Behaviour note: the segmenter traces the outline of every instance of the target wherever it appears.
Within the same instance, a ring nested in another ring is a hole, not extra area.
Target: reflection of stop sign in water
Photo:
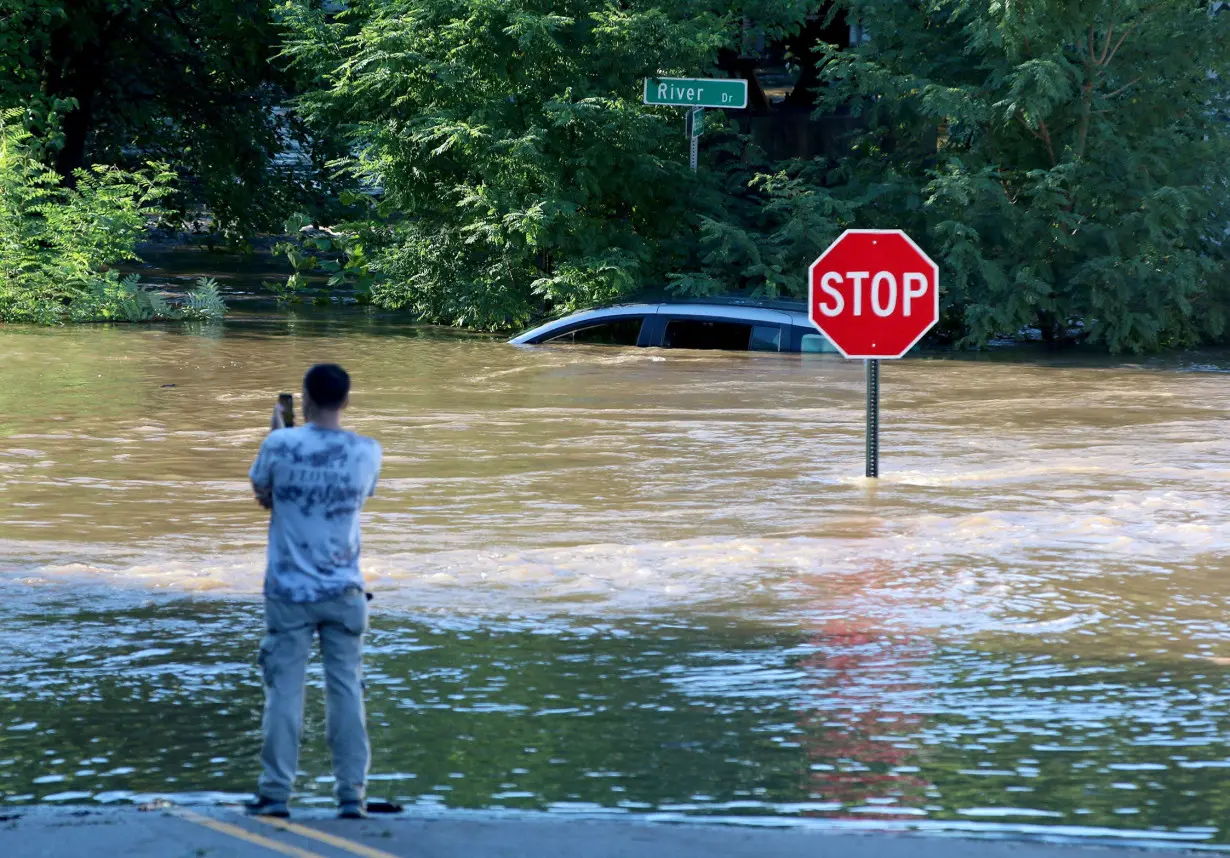
[[[809,268],[809,315],[812,322],[848,358],[901,358],[939,319],[938,266],[901,230],[846,230]]]

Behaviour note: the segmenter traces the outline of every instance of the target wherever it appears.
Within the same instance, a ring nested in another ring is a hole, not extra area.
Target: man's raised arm
[[[272,460],[268,448],[268,437],[262,444],[257,457],[250,469],[250,477],[256,501],[265,509],[271,510],[273,505],[273,487]],[[284,428],[281,405],[275,407],[271,422],[271,431]]]

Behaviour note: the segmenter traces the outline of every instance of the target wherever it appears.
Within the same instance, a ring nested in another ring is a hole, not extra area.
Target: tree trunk
[[[80,83],[71,90],[78,106],[63,118],[64,145],[56,155],[55,168],[68,186],[75,185],[74,172],[85,167],[87,163],[86,155],[87,141],[92,125],[92,111],[94,96],[92,87],[86,87]]]
[[[1055,346],[1061,341],[1062,335],[1061,326],[1059,320],[1054,314],[1049,311],[1040,311],[1037,318],[1037,322],[1043,341],[1049,346]]]
[[[825,3],[817,13],[806,20],[798,33],[787,41],[787,48],[801,66],[800,77],[785,101],[786,107],[814,109],[816,92],[820,79],[820,65],[814,49],[821,41],[844,48],[848,46],[850,35],[848,19],[844,12],[837,15],[830,25],[826,21],[832,3]]]
[[[54,167],[68,186],[74,185],[73,172],[88,165],[88,140],[94,124],[94,111],[98,84],[104,76],[104,66],[115,22],[114,18],[100,23],[92,40],[83,45],[74,38],[73,23],[63,23],[51,34],[44,70],[44,89],[47,94],[61,99],[72,98],[77,104],[61,117],[63,144],[55,156]]]

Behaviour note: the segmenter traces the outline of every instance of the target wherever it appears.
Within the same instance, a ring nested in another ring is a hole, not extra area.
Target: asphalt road
[[[127,858],[266,858],[282,854],[298,858],[633,858],[927,858],[1144,858],[1158,853],[1119,846],[1084,846],[1039,842],[960,838],[899,833],[840,833],[819,830],[662,823],[628,820],[562,819],[548,816],[496,817],[470,814],[384,817],[356,823],[312,815],[285,823],[247,818],[231,809],[135,809],[37,808],[10,808],[0,812],[0,854],[6,858],[41,858],[45,856],[123,856]]]

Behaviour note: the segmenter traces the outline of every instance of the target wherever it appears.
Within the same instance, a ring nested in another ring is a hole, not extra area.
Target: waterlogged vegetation
[[[21,113],[9,110],[0,116],[0,320],[44,323],[217,318],[226,311],[215,282],[203,279],[191,293],[173,302],[160,293],[143,286],[135,275],[123,277],[113,266],[137,259],[135,249],[153,219],[162,213],[159,204],[169,191],[171,175],[164,164],[152,163],[138,173],[101,165],[74,171],[72,185],[65,185],[54,170],[40,162],[32,135],[16,123]]]
[[[1230,301],[1230,121],[1227,117],[1230,17],[1217,2],[1123,0],[995,2],[984,0],[777,2],[546,0],[245,0],[241,25],[218,0],[179,0],[172,15],[141,0],[92,0],[71,17],[53,0],[0,0],[0,10],[16,4],[0,40],[0,104],[22,108],[35,160],[56,171],[62,185],[48,205],[90,216],[200,223],[236,247],[258,233],[286,228],[287,277],[270,288],[292,302],[313,275],[380,307],[405,308],[432,322],[495,330],[640,291],[798,297],[808,262],[845,227],[904,227],[940,263],[944,285],[939,340],[973,347],[1032,328],[1050,342],[1080,341],[1117,352],[1224,342]],[[748,111],[709,112],[699,174],[688,172],[681,110],[642,105],[641,80],[659,74],[753,78]],[[5,287],[0,319],[48,321],[77,318],[57,290],[86,288],[17,268]],[[131,250],[82,241],[94,276],[103,276]],[[825,145],[780,145],[786,121],[794,128],[829,128]],[[56,238],[51,254],[76,257],[76,236]],[[109,188],[103,209],[81,170]],[[44,237],[59,230],[43,205]],[[773,99],[761,80],[786,80]],[[143,94],[125,100],[137,79]]]

